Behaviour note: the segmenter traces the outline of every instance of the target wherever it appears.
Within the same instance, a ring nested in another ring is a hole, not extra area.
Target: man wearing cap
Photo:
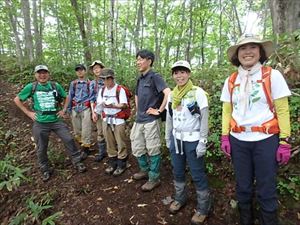
[[[80,152],[79,152],[67,126],[61,119],[65,115],[64,111],[59,108],[58,102],[58,98],[66,99],[66,94],[61,85],[55,82],[49,82],[49,71],[46,65],[37,65],[34,71],[36,80],[37,81],[26,85],[14,99],[15,104],[30,118],[33,120],[33,134],[35,142],[36,142],[38,163],[42,174],[42,179],[45,181],[49,180],[51,174],[47,154],[49,136],[52,131],[60,137],[72,159],[72,163],[79,172],[84,172],[86,169],[84,165],[80,161]],[[23,102],[31,97],[33,101],[33,110],[28,109]]]
[[[90,66],[90,68],[92,71],[94,75],[95,79],[91,81],[91,87],[93,91],[94,100],[92,104],[91,103],[92,114],[92,118],[95,123],[96,123],[97,131],[97,141],[99,153],[96,157],[94,161],[98,162],[102,161],[106,156],[107,155],[105,139],[103,134],[102,123],[102,119],[100,115],[99,115],[94,111],[96,104],[98,94],[102,89],[104,85],[103,80],[100,76],[101,72],[105,67],[103,63],[99,60],[95,60]]]
[[[253,224],[255,220],[254,215],[253,197],[257,197],[257,201],[260,207],[259,212],[260,224],[267,225],[279,225],[277,213],[278,203],[276,181],[278,166],[287,164],[291,155],[291,146],[289,143],[289,138],[291,133],[289,111],[288,97],[291,93],[283,76],[279,71],[263,65],[273,51],[273,42],[263,40],[252,34],[245,34],[240,38],[236,44],[228,48],[227,53],[230,62],[237,67],[237,71],[227,78],[223,87],[221,98],[223,103],[222,124],[221,149],[227,157],[232,159],[236,181],[236,192],[238,203],[238,207],[240,214],[240,222],[242,225]]]
[[[75,138],[81,145],[82,152],[81,154],[82,160],[86,159],[90,152],[92,132],[91,104],[95,103],[94,102],[94,93],[89,81],[86,76],[86,67],[82,64],[76,64],[75,68],[77,79],[71,82],[69,88],[69,92],[67,100],[68,100],[68,110],[71,114],[73,129],[75,134]]]
[[[206,152],[206,147],[208,132],[208,103],[207,94],[202,88],[193,85],[191,78],[191,66],[187,61],[181,60],[173,63],[171,70],[173,78],[176,83],[176,86],[168,97],[166,127],[165,132],[166,144],[170,151],[173,172],[175,192],[175,198],[169,207],[169,211],[174,214],[178,212],[187,202],[188,191],[186,185],[186,163],[188,165],[196,191],[198,204],[197,205],[196,211],[191,220],[192,224],[198,225],[202,224],[207,218],[211,208],[211,200],[207,177],[205,171],[204,157]]]
[[[136,121],[132,128],[130,136],[133,154],[137,159],[139,165],[140,171],[132,176],[135,180],[148,179],[148,181],[141,187],[143,191],[151,191],[160,184],[160,173],[161,153],[160,149],[161,145],[160,136],[160,126],[159,121],[160,115],[164,110],[167,102],[167,98],[170,91],[162,77],[151,69],[154,62],[154,53],[148,50],[140,50],[136,55],[136,62],[138,70],[141,74],[138,79],[135,94],[136,112],[137,110]]]
[[[104,89],[98,94],[97,101],[96,111],[98,114],[102,114],[103,120],[103,131],[107,145],[107,149],[109,158],[109,164],[105,171],[107,174],[111,174],[114,176],[119,176],[126,170],[128,154],[127,144],[128,142],[128,137],[126,133],[126,123],[125,119],[121,116],[122,110],[128,108],[128,102],[125,91],[122,86],[115,83],[115,74],[112,69],[104,68],[101,73],[100,77],[104,80]]]

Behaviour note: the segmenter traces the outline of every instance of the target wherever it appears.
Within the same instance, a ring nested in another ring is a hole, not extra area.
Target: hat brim
[[[263,48],[265,52],[267,59],[273,53],[274,49],[272,41],[265,41],[251,40],[251,39],[244,42],[240,43],[236,45],[234,45],[228,48],[227,53],[228,58],[231,63],[233,60],[233,55],[234,57],[237,53],[238,48],[242,46],[243,45],[251,43],[260,44]]]
[[[93,63],[88,67],[91,69],[96,65],[100,65],[102,68],[106,68],[105,67],[103,63],[95,62]]]
[[[45,69],[41,68],[43,69],[39,69],[34,72],[34,73],[38,73],[40,71],[44,71],[49,72],[49,70]]]
[[[177,68],[183,68],[188,69],[191,73],[191,68],[187,66],[180,65],[176,66],[175,66],[170,69],[173,71]]]
[[[98,77],[103,78],[113,78],[115,77],[111,75],[107,76],[101,76],[101,75]]]

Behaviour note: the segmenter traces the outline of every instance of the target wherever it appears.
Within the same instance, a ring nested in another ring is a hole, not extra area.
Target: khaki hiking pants
[[[90,147],[91,143],[92,129],[91,110],[92,109],[88,108],[81,112],[77,112],[74,110],[72,110],[72,122],[73,128],[75,135],[75,137],[81,137],[82,146],[86,147]]]
[[[129,138],[127,134],[126,133],[126,123],[125,123],[118,125],[110,125],[103,121],[103,131],[107,147],[107,152],[109,157],[116,157],[119,159],[123,159],[127,157],[128,155],[128,151],[127,144],[129,140],[127,139]]]

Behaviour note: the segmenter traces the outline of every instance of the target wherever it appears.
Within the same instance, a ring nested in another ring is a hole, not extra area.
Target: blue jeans
[[[186,162],[188,165],[191,173],[192,179],[195,185],[197,191],[203,191],[208,189],[208,184],[207,177],[205,172],[205,168],[204,157],[197,158],[196,153],[196,148],[198,144],[198,141],[192,142],[183,141],[183,155],[179,154],[176,154],[176,151],[174,143],[174,138],[171,138],[170,149],[169,149],[171,157],[171,164],[172,162],[174,180],[177,182],[185,182],[186,178],[185,179]],[[180,142],[181,141],[177,140],[177,144],[180,152],[181,152],[180,146],[181,146]]]
[[[248,203],[252,202],[254,191],[254,181],[256,181],[255,185],[256,189],[256,195],[261,208],[265,211],[272,212],[278,208],[276,189],[276,178],[278,166],[276,160],[276,154],[278,147],[279,140],[278,135],[275,135],[263,140],[251,142],[239,140],[230,135],[230,141],[232,153],[232,158],[236,181],[236,190],[237,200],[242,203]]]

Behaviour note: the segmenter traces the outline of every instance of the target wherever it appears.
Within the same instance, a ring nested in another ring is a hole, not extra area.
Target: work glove
[[[199,158],[205,155],[206,149],[206,143],[199,141],[199,142],[196,148],[196,152],[197,158]]]
[[[222,135],[221,138],[221,148],[225,155],[229,158],[231,158],[231,148],[229,139],[229,135]]]
[[[291,156],[291,145],[289,144],[280,144],[277,150],[276,156],[277,162],[280,164],[278,165],[283,165],[287,164]]]

